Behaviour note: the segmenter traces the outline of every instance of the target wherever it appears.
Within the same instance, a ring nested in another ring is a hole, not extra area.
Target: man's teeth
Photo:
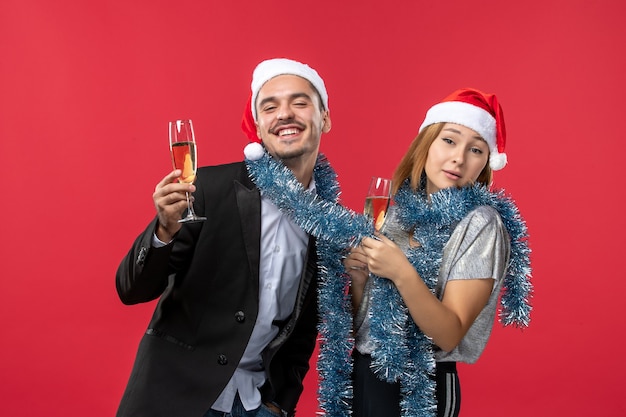
[[[279,134],[280,136],[284,136],[288,135],[297,134],[298,132],[298,130],[296,129],[283,129],[285,130],[281,130]]]

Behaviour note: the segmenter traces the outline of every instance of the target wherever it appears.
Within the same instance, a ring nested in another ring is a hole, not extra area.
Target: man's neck
[[[308,188],[312,178],[313,172],[317,158],[306,161],[295,161],[283,160],[284,164],[291,170],[296,178],[302,185],[306,189]]]

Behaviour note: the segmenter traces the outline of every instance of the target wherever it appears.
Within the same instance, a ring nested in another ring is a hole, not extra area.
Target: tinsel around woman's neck
[[[351,375],[352,371],[351,352],[354,347],[350,296],[347,290],[350,284],[342,263],[346,248],[357,244],[364,237],[373,235],[373,224],[366,217],[338,204],[339,190],[336,174],[324,156],[320,155],[314,170],[317,194],[305,190],[289,169],[266,153],[260,152],[255,157],[246,159],[249,174],[263,195],[275,204],[306,232],[316,237],[319,262],[319,285],[318,300],[320,316],[320,356],[317,362],[320,379],[318,394],[321,410],[329,417],[349,416],[352,393]],[[500,316],[503,324],[524,327],[529,324],[531,308],[529,302],[531,294],[529,251],[527,244],[526,227],[514,203],[501,192],[491,192],[485,187],[479,185],[457,189],[444,189],[427,197],[423,192],[412,190],[407,183],[402,186],[393,198],[403,229],[420,233],[421,251],[412,251],[407,256],[427,285],[433,290],[440,264],[432,259],[440,259],[443,248],[456,224],[473,209],[481,205],[489,205],[498,210],[511,237],[511,263],[503,287]],[[372,353],[374,372],[383,380],[400,382],[402,396],[401,405],[403,417],[416,416],[433,416],[435,412],[434,383],[430,376],[434,369],[432,343],[411,320],[400,296],[390,280],[373,276],[372,298],[378,300],[372,304],[371,321],[371,336],[378,348]]]

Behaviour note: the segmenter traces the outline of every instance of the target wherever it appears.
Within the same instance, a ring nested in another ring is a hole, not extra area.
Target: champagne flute
[[[390,200],[392,180],[390,179],[379,177],[372,177],[366,197],[364,208],[364,214],[372,220],[376,231],[380,231],[383,225]]]
[[[181,174],[177,180],[181,183],[194,183],[196,176],[197,152],[192,120],[176,120],[169,122],[169,139],[173,168],[181,170]],[[197,222],[206,220],[206,217],[201,217],[196,215],[188,192],[186,192],[187,203],[188,207],[186,216],[178,221],[181,223]]]

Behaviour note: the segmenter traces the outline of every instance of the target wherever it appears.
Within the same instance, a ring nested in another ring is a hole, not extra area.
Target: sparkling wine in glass
[[[176,120],[169,122],[169,139],[172,161],[174,169],[178,169],[182,172],[178,180],[180,183],[193,183],[196,177],[197,151],[192,121],[190,120]],[[182,223],[204,221],[207,217],[201,217],[196,215],[188,192],[186,194],[188,207],[186,216],[178,221]]]
[[[366,197],[364,208],[364,214],[372,220],[376,231],[380,230],[384,222],[391,195],[391,187],[392,183],[391,179],[376,177],[372,177]]]

